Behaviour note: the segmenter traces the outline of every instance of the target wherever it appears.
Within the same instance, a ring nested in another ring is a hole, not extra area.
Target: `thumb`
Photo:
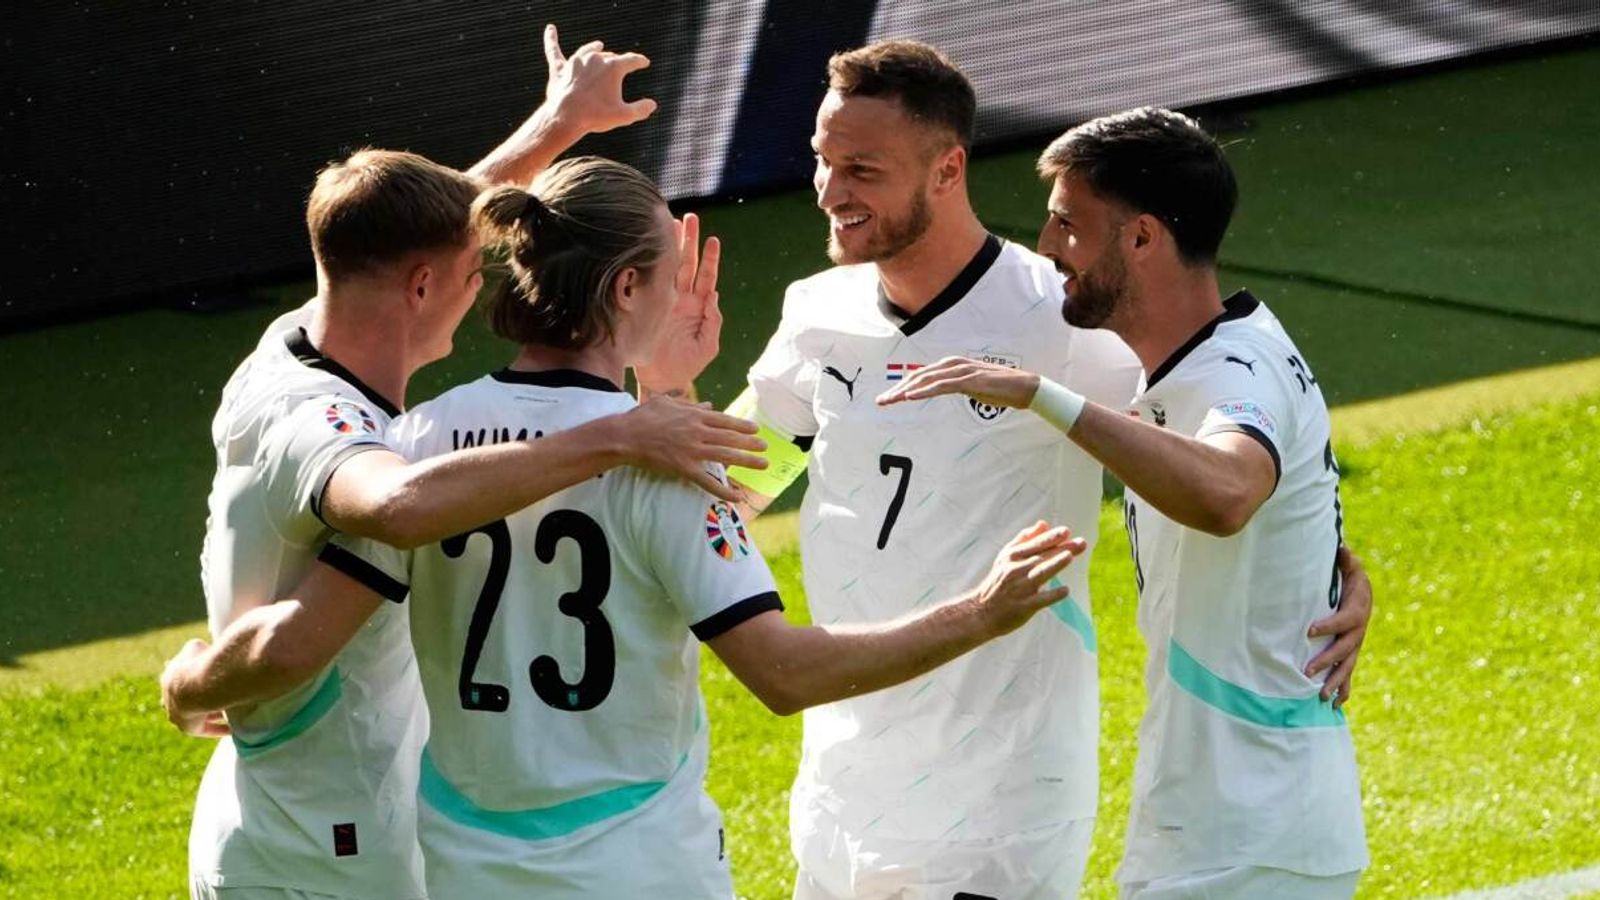
[[[657,110],[657,103],[654,99],[645,98],[625,104],[625,108],[630,116],[630,124],[642,121],[652,115]]]

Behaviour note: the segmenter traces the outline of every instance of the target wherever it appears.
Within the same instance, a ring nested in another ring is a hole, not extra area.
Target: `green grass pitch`
[[[1600,570],[1591,542],[1600,525],[1600,390],[1586,396],[1517,413],[1483,417],[1437,433],[1407,436],[1398,430],[1341,451],[1348,526],[1361,542],[1380,604],[1350,710],[1360,756],[1373,865],[1360,890],[1363,898],[1425,897],[1578,868],[1600,859],[1600,729],[1593,728],[1592,702],[1600,650],[1593,636]],[[185,838],[193,793],[210,744],[171,733],[160,716],[154,679],[124,677],[82,691],[51,689],[0,696],[0,891],[6,896],[168,897],[184,885]],[[739,891],[752,900],[786,898],[792,871],[786,843],[786,791],[798,757],[799,719],[772,717],[708,653],[704,677],[714,746],[709,788],[724,810]],[[1125,820],[1137,718],[1142,708],[1142,645],[1133,628],[1132,577],[1116,507],[1105,507],[1092,573],[1103,681],[1102,806],[1085,897],[1108,898]],[[803,616],[797,554],[791,546],[774,556],[773,566],[796,617]]]

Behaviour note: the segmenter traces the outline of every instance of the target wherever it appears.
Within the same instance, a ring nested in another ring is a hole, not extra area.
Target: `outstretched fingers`
[[[686,213],[681,219],[678,231],[680,259],[680,266],[676,274],[674,287],[680,296],[691,292],[694,284],[696,271],[699,261],[699,217],[693,213]]]
[[[1049,527],[1046,523],[1040,522],[1020,533],[1007,548],[1007,558],[1013,562],[1020,562],[1050,550],[1054,546],[1070,538],[1070,528],[1063,526]]]
[[[888,405],[904,401],[921,399],[957,391],[953,381],[969,373],[966,359],[948,358],[936,363],[923,367],[877,398],[879,405]]]
[[[702,254],[695,272],[692,290],[698,295],[711,294],[714,300],[719,273],[721,249],[719,237],[709,236],[705,241]]]
[[[1030,580],[1036,583],[1044,583],[1066,568],[1071,562],[1088,547],[1084,539],[1074,539],[1066,542],[1058,552],[1031,566],[1029,573]]]
[[[560,68],[566,61],[566,57],[560,47],[558,31],[556,24],[550,23],[545,26],[543,37],[544,51],[547,63],[552,72]]]

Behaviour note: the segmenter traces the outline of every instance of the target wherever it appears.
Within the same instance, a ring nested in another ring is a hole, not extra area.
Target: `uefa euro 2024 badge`
[[[712,551],[725,560],[737,561],[751,555],[752,546],[744,525],[734,507],[725,501],[718,501],[710,504],[705,520],[705,532],[708,545]]]
[[[361,433],[376,433],[378,429],[375,421],[368,411],[356,403],[341,400],[330,404],[326,411],[326,418],[330,426],[336,431],[342,434]]]

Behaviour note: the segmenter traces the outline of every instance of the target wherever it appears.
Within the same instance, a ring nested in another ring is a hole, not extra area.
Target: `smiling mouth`
[[[834,228],[841,231],[846,231],[859,227],[872,217],[867,214],[853,214],[851,215],[830,215],[830,219]]]

